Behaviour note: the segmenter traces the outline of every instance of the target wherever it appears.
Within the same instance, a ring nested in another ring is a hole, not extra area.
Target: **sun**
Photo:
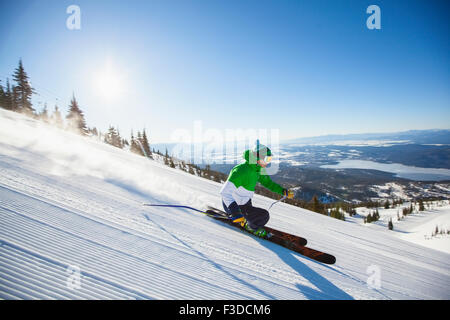
[[[93,77],[94,83],[93,82],[95,92],[101,97],[106,100],[115,100],[121,97],[123,93],[124,87],[123,89],[124,84],[121,76],[119,72],[113,67],[111,63],[107,63],[103,69],[96,72]]]

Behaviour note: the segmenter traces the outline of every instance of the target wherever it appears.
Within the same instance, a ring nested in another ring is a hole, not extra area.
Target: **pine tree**
[[[393,225],[392,218],[390,218],[388,225],[388,229],[391,230],[393,230]]]
[[[74,95],[73,96],[69,106],[69,112],[67,116],[66,115],[67,124],[68,128],[80,134],[85,135],[87,134],[87,129],[86,124],[83,113],[79,107],[78,103]]]
[[[331,209],[330,213],[330,217],[332,217],[338,219],[346,221],[345,220],[345,215],[340,211],[340,207],[338,206],[336,207]]]
[[[143,154],[141,146],[142,144],[142,136],[140,132],[141,131],[137,131],[136,141],[138,145],[141,150],[142,155]]]
[[[92,135],[97,136],[99,135],[98,131],[96,127],[94,127],[88,131],[92,134]]]
[[[116,134],[115,129],[110,125],[108,129],[108,132],[105,134],[104,141],[109,144],[112,145],[114,144],[114,137]]]
[[[152,158],[152,152],[150,148],[149,142],[147,137],[145,129],[143,131],[141,142],[142,148],[144,149],[146,157]]]
[[[424,211],[425,209],[424,204],[422,199],[420,199],[419,202],[419,211]]]
[[[135,141],[137,147],[140,155],[145,156],[145,151],[142,145],[142,135],[139,130],[138,132],[137,130],[137,135]]]
[[[164,163],[165,165],[169,165],[169,157],[167,147],[165,152],[164,159]]]
[[[39,118],[45,122],[49,122],[49,117],[47,107],[47,102],[46,104],[45,102],[44,107],[42,111],[39,115]]]
[[[376,221],[378,221],[380,217],[379,212],[377,207],[374,215],[375,222]]]
[[[141,155],[143,155],[142,151],[137,142],[133,134],[133,131],[131,131],[130,149],[131,152]]]
[[[55,110],[54,110],[52,115],[51,118],[52,123],[58,127],[61,128],[63,127],[63,120],[61,114],[57,105],[55,105]]]
[[[121,138],[123,137],[121,137],[119,128],[116,129],[115,146],[117,146],[117,147],[122,149],[124,146],[124,139]]]
[[[407,216],[410,212],[411,211],[407,208],[403,208],[403,212],[402,210],[403,216]]]
[[[105,135],[104,138],[104,142],[108,144],[112,144],[111,134],[111,130],[112,126],[110,125],[108,129],[108,131]]]
[[[321,203],[316,195],[314,195],[312,200],[311,203],[311,210],[315,212],[323,214],[325,213],[325,209],[322,203]]]
[[[171,168],[175,168],[175,164],[172,157],[169,157],[169,165]]]
[[[20,58],[19,62],[19,66],[17,67],[13,76],[13,80],[18,84],[13,88],[14,96],[14,102],[17,108],[17,111],[22,112],[28,115],[33,115],[35,111],[32,106],[31,99],[32,94],[35,93],[34,89],[30,86],[29,78],[23,67],[22,61]]]
[[[120,136],[120,132],[112,126],[110,126],[107,133],[104,138],[105,142],[118,148],[123,148],[123,141],[121,137]]]
[[[1,83],[1,79],[0,81],[0,106],[1,108],[5,108],[6,110],[6,103],[7,99],[6,98],[6,93],[5,89]]]
[[[12,95],[10,86],[9,81],[9,80],[7,77],[6,86],[5,88],[1,83],[1,79],[0,82],[0,107],[5,109],[8,110],[12,110]]]
[[[15,106],[13,96],[13,94],[9,80],[9,78],[7,78],[6,82],[6,86],[4,94],[5,101],[4,108],[8,110],[12,110],[15,111]]]
[[[372,213],[369,213],[365,220],[368,223],[375,222],[373,221],[378,221],[380,217],[378,211],[378,209],[375,209],[377,210],[370,212]]]

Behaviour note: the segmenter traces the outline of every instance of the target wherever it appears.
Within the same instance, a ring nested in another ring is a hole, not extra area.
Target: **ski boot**
[[[243,221],[242,223],[241,221],[241,226],[246,230],[261,238],[266,238],[268,234],[268,232],[263,228],[259,228],[256,230],[252,229],[249,225],[247,221]]]

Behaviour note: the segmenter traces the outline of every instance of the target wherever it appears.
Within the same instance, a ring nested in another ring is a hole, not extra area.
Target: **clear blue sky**
[[[131,128],[140,129],[146,127],[153,142],[167,142],[174,129],[192,129],[194,120],[202,120],[204,128],[226,129],[231,128],[280,129],[281,139],[329,134],[398,131],[412,129],[449,128],[450,116],[449,1],[322,1],[318,0],[272,1],[203,1],[185,0],[107,1],[91,0],[49,1],[14,0],[0,2],[0,78],[3,83],[12,73],[21,57],[35,89],[41,95],[34,98],[36,110],[46,101],[52,110],[56,100],[64,112],[74,91],[90,127],[95,125],[104,132],[110,124],[118,126],[127,138]],[[76,3],[81,9],[81,30],[66,29],[66,7]],[[367,8],[372,3],[381,8],[381,30],[370,30],[366,28]],[[117,87],[108,99],[99,81],[106,78]]]

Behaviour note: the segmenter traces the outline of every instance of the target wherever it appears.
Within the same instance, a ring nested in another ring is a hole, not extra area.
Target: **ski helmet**
[[[266,163],[270,163],[271,162],[272,154],[271,150],[266,146],[262,144],[259,143],[259,140],[257,140],[255,145],[252,151],[253,151],[257,159],[258,160],[262,160],[266,162]]]

